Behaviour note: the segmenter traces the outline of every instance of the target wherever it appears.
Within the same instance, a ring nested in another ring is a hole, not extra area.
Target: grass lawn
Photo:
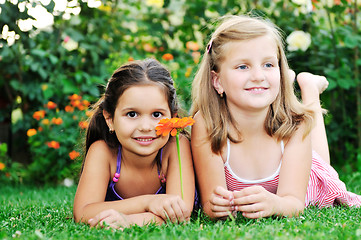
[[[56,187],[27,187],[23,186],[13,187],[0,185],[0,239],[97,239],[169,239],[361,239],[361,209],[357,208],[339,207],[324,209],[309,208],[298,218],[268,218],[256,220],[250,220],[239,216],[233,221],[229,220],[215,222],[211,221],[202,215],[194,216],[189,224],[183,225],[170,224],[161,226],[152,225],[141,228],[134,227],[121,231],[91,228],[86,225],[74,223],[72,217],[72,205],[76,187],[67,188],[62,186]],[[361,173],[356,173],[343,179],[350,190],[361,195]]]

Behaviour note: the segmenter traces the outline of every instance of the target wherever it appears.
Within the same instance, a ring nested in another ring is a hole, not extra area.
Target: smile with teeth
[[[251,88],[245,89],[248,91],[262,91],[267,90],[267,88],[261,87],[253,87],[255,88]]]
[[[138,141],[144,142],[148,142],[153,140],[156,138],[134,138]]]

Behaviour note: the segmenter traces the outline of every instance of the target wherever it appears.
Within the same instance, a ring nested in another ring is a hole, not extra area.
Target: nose
[[[253,67],[251,71],[251,73],[252,81],[256,81],[260,82],[265,80],[265,74],[262,68],[260,67]]]
[[[139,130],[144,132],[148,132],[153,130],[155,128],[154,123],[155,122],[151,121],[152,120],[146,117],[143,117],[140,121],[139,126]]]

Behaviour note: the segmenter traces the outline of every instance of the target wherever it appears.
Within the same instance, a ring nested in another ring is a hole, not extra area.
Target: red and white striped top
[[[347,191],[345,184],[339,179],[337,172],[314,151],[312,153],[312,163],[310,177],[307,190],[305,202],[305,206],[314,205],[320,208],[332,206],[335,204],[345,204],[349,206],[354,206],[361,207],[361,196],[351,192]],[[224,166],[227,188],[231,191],[238,191],[251,186],[258,185],[263,187],[270,192],[275,193],[277,192],[279,177],[279,173],[282,163],[282,159],[276,172],[269,177],[257,180],[248,180],[240,178],[233,172],[229,163],[230,148],[229,139],[227,142],[227,158]],[[281,149],[283,154],[284,147],[283,142],[281,142]]]

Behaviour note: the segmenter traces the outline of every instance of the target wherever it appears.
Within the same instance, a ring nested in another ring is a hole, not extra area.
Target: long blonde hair
[[[314,111],[300,103],[294,93],[293,84],[293,79],[290,79],[288,69],[289,69],[283,46],[282,36],[278,28],[270,22],[259,18],[246,16],[226,16],[212,35],[193,83],[192,90],[193,105],[190,113],[195,116],[195,113],[200,112],[204,118],[208,135],[206,136],[211,143],[211,148],[214,153],[219,153],[226,142],[227,138],[234,142],[238,142],[242,140],[241,130],[236,128],[236,124],[229,111],[227,105],[226,97],[221,98],[214,88],[211,75],[211,71],[220,72],[220,65],[226,56],[224,56],[224,48],[227,43],[234,41],[244,41],[267,35],[271,36],[274,40],[277,46],[281,80],[279,93],[275,100],[270,107],[264,125],[266,133],[278,140],[288,140],[297,129],[298,125],[303,121],[306,125],[306,136],[312,128]],[[236,134],[230,134],[230,129],[236,129]]]

